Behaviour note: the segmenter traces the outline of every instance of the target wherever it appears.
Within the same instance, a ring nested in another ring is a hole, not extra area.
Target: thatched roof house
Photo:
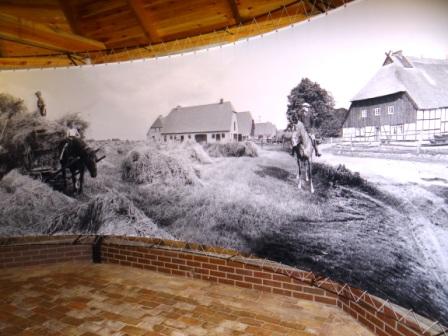
[[[415,140],[421,138],[431,138],[435,135],[448,132],[448,60],[427,59],[405,56],[400,52],[389,53],[380,69],[354,97],[344,127],[344,137],[349,137],[356,140]]]

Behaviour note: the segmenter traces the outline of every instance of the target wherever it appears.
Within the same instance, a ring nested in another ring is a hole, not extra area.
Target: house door
[[[216,141],[220,141],[221,137],[221,135],[220,134],[216,134]]]
[[[207,141],[207,135],[205,134],[196,134],[195,137],[195,141],[199,143],[206,143]]]

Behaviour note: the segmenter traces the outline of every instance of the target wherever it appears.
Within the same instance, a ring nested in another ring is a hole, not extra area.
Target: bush
[[[245,142],[218,143],[206,144],[204,147],[205,149],[211,157],[240,157],[244,156],[253,157],[258,157],[258,150],[256,145],[252,142],[247,141]]]
[[[134,150],[129,153],[123,161],[121,166],[122,180],[138,184],[150,183],[177,184],[181,185],[192,184],[197,180],[193,168],[186,163],[164,154],[153,148],[147,148],[143,150]]]

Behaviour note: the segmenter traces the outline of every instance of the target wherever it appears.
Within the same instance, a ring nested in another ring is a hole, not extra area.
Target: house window
[[[225,133],[222,133],[222,138],[225,138]]]
[[[367,110],[361,110],[361,118],[367,118]]]
[[[167,141],[167,137],[165,135],[164,137],[164,142],[166,142]]]
[[[214,139],[215,138],[215,134],[212,134],[212,138]]]
[[[236,122],[234,122],[234,131],[236,131]]]
[[[387,111],[388,111],[388,115],[393,115],[394,113],[394,106],[388,106]]]
[[[380,110],[381,112],[380,108],[375,108],[374,111],[374,115],[376,116],[380,116]]]
[[[173,136],[170,136],[170,140],[174,139],[173,138]]]
[[[188,135],[188,139],[191,139],[191,135]]]

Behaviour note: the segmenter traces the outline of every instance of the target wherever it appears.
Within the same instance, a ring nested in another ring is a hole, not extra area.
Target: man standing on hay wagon
[[[320,158],[321,154],[318,150],[317,142],[315,137],[313,124],[314,124],[312,115],[309,111],[311,106],[306,102],[302,104],[302,112],[298,116],[299,121],[304,125],[307,132],[311,140],[316,156]],[[296,151],[296,146],[298,146],[300,141],[299,139],[299,135],[297,131],[297,125],[293,125],[291,141],[292,145],[291,152],[292,157]]]
[[[42,95],[40,91],[37,91],[35,94],[37,98],[37,105],[39,112],[42,117],[45,117],[47,112],[46,111],[46,106],[44,101],[42,97]]]

